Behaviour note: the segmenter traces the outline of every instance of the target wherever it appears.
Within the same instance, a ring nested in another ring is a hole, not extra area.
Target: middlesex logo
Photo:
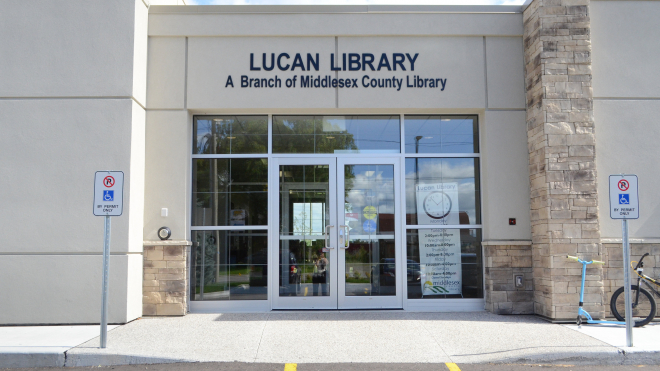
[[[255,58],[255,53],[250,53],[249,60],[249,68],[255,75],[240,75],[240,88],[282,88],[283,84],[287,88],[389,88],[399,91],[403,88],[419,88],[436,89],[441,92],[445,90],[448,78],[430,77],[414,74],[398,75],[407,71],[414,72],[420,53],[383,53],[379,55],[372,53],[343,53],[335,57],[335,53],[329,53],[328,65],[322,66],[320,53],[262,53],[261,58]],[[296,71],[300,70],[302,74],[289,77],[284,80],[277,75],[263,76],[269,71]],[[344,76],[340,78],[334,74],[343,72],[362,71],[369,73],[357,78],[353,73],[349,79]],[[232,75],[228,75],[226,81],[225,88],[234,88],[235,84]],[[328,75],[313,75],[308,72],[323,70],[323,66],[328,71]]]
[[[442,286],[434,286],[431,281],[426,281],[424,284],[423,291],[431,291],[435,294],[442,294],[449,293],[449,290],[448,290]]]

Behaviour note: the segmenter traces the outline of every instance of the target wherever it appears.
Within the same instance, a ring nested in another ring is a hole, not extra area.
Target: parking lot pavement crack
[[[255,363],[258,357],[259,351],[260,351],[261,343],[263,340],[265,329],[267,325],[271,315],[272,314],[268,313],[263,325],[259,341],[255,354],[253,361],[253,363]]]

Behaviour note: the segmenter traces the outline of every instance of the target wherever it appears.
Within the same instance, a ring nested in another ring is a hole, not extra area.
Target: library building
[[[533,314],[552,321],[574,320],[580,298],[581,267],[565,255],[605,261],[604,265],[588,266],[584,307],[595,317],[610,317],[609,298],[623,283],[622,228],[609,214],[609,175],[636,174],[639,180],[639,219],[629,221],[632,260],[646,253],[646,274],[660,276],[660,173],[658,141],[660,137],[660,42],[660,1],[588,0],[530,0],[521,6],[361,6],[192,6],[181,0],[123,0],[106,2],[55,0],[46,2],[11,1],[3,5],[0,68],[1,171],[0,256],[0,324],[91,324],[100,321],[104,218],[93,215],[94,179],[96,171],[123,171],[123,214],[112,217],[109,281],[109,322],[120,324],[142,317],[231,312],[378,310],[469,312],[487,311],[498,314]]]

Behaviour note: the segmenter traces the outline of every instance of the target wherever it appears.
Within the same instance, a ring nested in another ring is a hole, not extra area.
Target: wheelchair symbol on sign
[[[114,191],[112,190],[104,190],[103,193],[103,201],[113,201],[114,199]]]
[[[629,201],[629,194],[620,194],[619,203],[620,204],[626,204],[626,205],[630,204]]]

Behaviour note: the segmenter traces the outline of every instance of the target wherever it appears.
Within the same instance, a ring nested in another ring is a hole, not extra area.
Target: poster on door
[[[436,183],[434,184],[418,184],[416,188],[417,210],[418,224],[435,225],[460,225],[459,218],[458,191],[458,183]]]
[[[420,266],[421,274],[422,296],[441,295],[462,294],[462,277],[461,256],[460,233],[460,229],[419,229]]]

